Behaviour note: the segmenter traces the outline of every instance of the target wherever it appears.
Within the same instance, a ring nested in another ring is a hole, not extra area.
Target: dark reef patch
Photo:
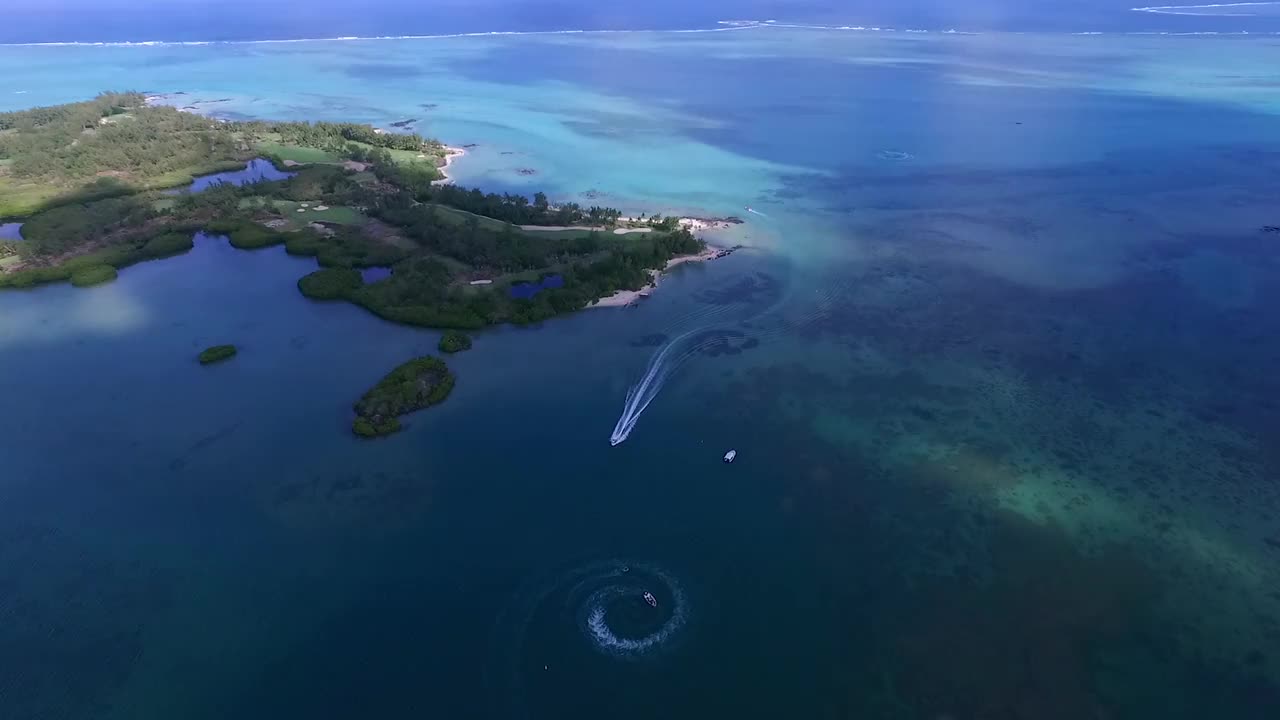
[[[694,298],[701,303],[717,305],[746,304],[765,306],[777,301],[782,295],[782,282],[775,276],[760,271],[741,277],[728,284],[701,290],[694,294]]]

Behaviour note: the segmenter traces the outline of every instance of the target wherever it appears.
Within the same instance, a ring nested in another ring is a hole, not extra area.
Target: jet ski
[[[651,607],[656,608],[659,606],[655,597],[652,593],[646,591],[643,593],[643,597],[646,603],[648,603]]]

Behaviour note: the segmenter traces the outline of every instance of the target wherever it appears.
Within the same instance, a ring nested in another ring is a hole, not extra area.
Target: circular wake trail
[[[492,687],[492,697],[502,718],[555,717],[559,715],[535,711],[527,705],[532,701],[546,702],[548,698],[530,694],[528,690],[562,673],[573,672],[586,683],[601,677],[596,672],[617,673],[623,666],[657,662],[684,643],[693,617],[690,596],[676,576],[661,566],[618,558],[593,561],[558,571],[518,590],[507,607],[497,618],[490,634],[492,663],[487,674]],[[571,706],[573,698],[563,698]]]

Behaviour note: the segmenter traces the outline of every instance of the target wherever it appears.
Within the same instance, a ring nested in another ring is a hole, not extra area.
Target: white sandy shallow
[[[726,253],[725,249],[708,245],[702,252],[694,255],[679,256],[671,259],[661,271],[655,270],[649,270],[652,286],[636,290],[623,290],[599,300],[595,303],[588,306],[597,308],[610,307],[627,307],[637,302],[643,297],[651,293],[658,286],[662,274],[679,265],[692,262],[705,262],[721,257]]]
[[[448,174],[447,170],[455,160],[466,155],[467,151],[465,149],[451,146],[445,146],[446,155],[444,165],[439,168],[442,178],[434,181],[433,184],[445,184],[452,183],[452,179]]]

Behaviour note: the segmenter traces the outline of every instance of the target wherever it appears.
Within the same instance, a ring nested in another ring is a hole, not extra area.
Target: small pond
[[[0,240],[19,241],[24,239],[20,231],[22,223],[13,222],[15,223],[0,223]]]
[[[368,268],[363,268],[359,270],[363,281],[366,285],[375,283],[389,278],[393,275],[391,267],[370,267]]]
[[[517,299],[530,299],[537,295],[541,290],[560,288],[564,286],[564,278],[559,275],[548,275],[540,280],[538,283],[517,283],[510,288],[510,296]]]
[[[282,171],[277,169],[268,159],[256,158],[248,163],[244,169],[211,174],[196,177],[190,186],[167,191],[171,194],[177,194],[183,192],[197,193],[222,183],[230,183],[237,186],[256,182],[284,180],[293,177],[296,173]]]

